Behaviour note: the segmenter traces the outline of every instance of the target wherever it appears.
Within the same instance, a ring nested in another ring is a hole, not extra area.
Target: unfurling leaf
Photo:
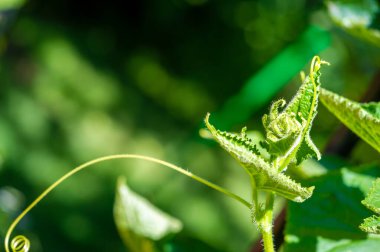
[[[327,108],[331,112],[350,129],[374,148],[380,153],[380,102],[362,103],[355,102],[324,89],[321,89],[321,101]]]
[[[320,153],[318,149],[312,141],[310,137],[310,132],[313,120],[317,113],[318,98],[320,90],[320,64],[327,64],[316,57],[314,57],[309,76],[304,79],[302,84],[294,98],[289,103],[280,113],[279,110],[285,106],[286,102],[282,100],[274,102],[268,115],[263,115],[263,124],[266,130],[267,136],[265,145],[270,153],[275,157],[275,164],[281,172],[284,169],[292,162],[301,163],[303,160],[314,157],[320,159]]]
[[[298,164],[307,158],[314,157],[320,160],[320,152],[312,141],[309,135],[313,120],[317,113],[318,98],[320,90],[320,65],[328,62],[321,61],[319,57],[314,56],[311,66],[310,73],[305,79],[303,76],[303,82],[297,93],[287,106],[285,100],[282,99],[273,103],[268,114],[264,115],[262,119],[264,127],[266,131],[266,139],[261,142],[261,150],[266,149],[268,153],[260,153],[259,149],[245,133],[246,129],[245,127],[240,134],[225,132],[218,130],[209,123],[209,113],[205,119],[205,124],[217,142],[231,155],[238,161],[252,178],[252,185],[253,189],[265,190],[274,192],[286,198],[296,202],[302,202],[312,195],[314,187],[305,188],[282,173],[289,165],[294,163]]]
[[[182,225],[180,221],[168,215],[157,208],[145,199],[134,192],[128,187],[123,178],[119,178],[117,186],[116,197],[114,207],[114,216],[116,225],[121,236],[127,247],[134,252],[154,252],[154,246],[153,241],[157,241],[170,234],[177,233],[182,229]]]
[[[366,197],[362,202],[362,204],[372,211],[378,214],[380,214],[380,178],[379,178],[374,181],[374,182],[371,188]],[[364,222],[358,227],[364,231],[370,233],[380,234],[380,216],[375,215],[368,218],[364,219]]]
[[[225,132],[215,129],[215,127],[209,123],[209,113],[205,119],[205,124],[217,142],[232,156],[237,160],[240,164],[255,180],[256,185],[258,189],[272,191],[286,198],[296,202],[302,202],[311,196],[313,191],[314,187],[305,188],[291,179],[287,176],[277,171],[269,160],[262,158],[256,146],[252,142],[244,133],[244,131],[240,134]]]

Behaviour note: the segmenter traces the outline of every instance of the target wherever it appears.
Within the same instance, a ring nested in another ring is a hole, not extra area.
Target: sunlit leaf
[[[157,208],[145,199],[134,192],[128,187],[123,178],[119,178],[118,182],[114,207],[114,216],[117,228],[124,242],[132,251],[147,252],[154,251],[154,246],[153,241],[157,241],[170,234],[177,233],[182,229],[182,225],[180,221],[168,215]]]
[[[378,214],[380,214],[380,178],[374,182],[374,183],[371,189],[366,197],[362,202],[366,207]]]
[[[379,27],[375,27],[374,21],[378,13],[379,7],[377,1],[373,0],[353,0],[349,1],[339,0],[331,0],[327,2],[327,7],[330,15],[335,22],[340,26],[353,35],[360,37],[373,43],[378,46],[380,46],[380,34]]]
[[[290,162],[294,161],[299,164],[306,159],[314,157],[320,159],[320,153],[318,149],[311,140],[310,133],[313,121],[317,113],[317,109],[320,84],[320,67],[321,61],[315,56],[310,74],[304,79],[303,83],[292,100],[289,103],[281,112],[279,110],[287,104],[283,99],[273,103],[269,114],[263,116],[263,124],[266,130],[267,134],[266,144],[270,153],[277,156],[276,161],[280,170],[285,169]]]
[[[241,134],[237,134],[218,130],[212,125],[209,122],[209,113],[205,120],[205,122],[207,127],[215,139],[231,156],[235,158],[246,171],[255,178],[258,189],[273,191],[286,198],[296,202],[302,202],[311,196],[313,191],[314,187],[305,188],[285,175],[281,173],[273,167],[269,160],[265,160],[260,154],[258,149],[247,136],[245,133],[245,129],[242,130]]]
[[[358,227],[362,230],[368,233],[371,233],[380,234],[380,216],[374,216],[376,215],[369,217],[365,219],[364,218],[364,222]]]
[[[359,103],[348,99],[338,95],[330,91],[326,90],[322,88],[320,98],[322,102],[328,109],[332,113],[350,129],[374,148],[380,152],[380,102],[364,103]]]
[[[376,179],[371,188],[369,192],[365,198],[362,202],[362,204],[372,211],[378,214],[380,214],[380,178],[379,178],[377,179]],[[372,216],[367,218],[365,218],[363,223],[359,226],[362,230],[369,233],[373,233],[380,234],[380,217],[375,215]]]

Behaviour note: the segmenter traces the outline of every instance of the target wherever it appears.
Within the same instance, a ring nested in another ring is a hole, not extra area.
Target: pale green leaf
[[[369,233],[380,234],[380,217],[375,215],[370,217],[369,217],[363,220],[365,221],[358,227],[365,232]]]
[[[362,204],[366,206],[369,209],[378,214],[380,214],[380,178],[377,178],[373,183],[373,184],[367,195],[363,201],[362,200]],[[359,226],[359,228],[366,232],[371,233],[380,234],[380,217],[375,215],[364,219],[363,223]]]
[[[322,88],[320,97],[321,101],[327,108],[331,112],[350,129],[374,148],[380,153],[380,102],[364,103],[359,103],[348,99],[338,95],[332,92]]]
[[[371,188],[365,199],[362,202],[362,204],[366,206],[369,209],[378,214],[380,214],[380,178],[379,178],[377,179],[376,179]]]
[[[349,242],[346,242],[340,245],[338,245],[330,250],[321,250],[321,252],[373,252],[378,251],[380,246],[380,239],[376,238],[367,238],[369,239],[361,240],[353,240]]]
[[[123,178],[119,178],[117,186],[116,197],[114,207],[114,216],[116,225],[123,240],[130,250],[138,252],[149,252],[154,251],[153,241],[157,241],[170,234],[179,232],[182,228],[181,222],[158,209],[147,200],[134,192],[128,187]]]
[[[269,160],[266,160],[260,156],[259,150],[247,136],[244,129],[241,134],[230,133],[217,130],[214,126],[209,123],[209,113],[205,119],[205,124],[217,142],[233,157],[242,165],[248,173],[254,177],[258,189],[272,191],[286,198],[296,202],[302,202],[311,196],[313,191],[314,187],[305,188],[277,170]]]
[[[376,0],[353,0],[349,1],[339,0],[331,0],[327,2],[327,8],[330,15],[334,22],[340,26],[348,32],[353,35],[364,39],[380,47],[380,32],[378,28],[373,28],[377,25],[374,22],[379,10],[379,6]]]

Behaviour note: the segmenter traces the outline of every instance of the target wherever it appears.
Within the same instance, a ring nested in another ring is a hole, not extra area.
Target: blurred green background
[[[24,2],[7,0],[0,4],[0,235],[1,239],[12,219],[47,186],[77,165],[100,156],[121,153],[135,153],[153,156],[174,163],[249,198],[249,181],[243,170],[216,145],[199,137],[198,131],[207,112],[215,113],[215,125],[225,130],[238,130],[247,124],[249,130],[262,131],[261,117],[272,99],[282,97],[289,100],[300,85],[298,73],[302,69],[308,72],[308,66],[313,55],[317,54],[332,65],[323,69],[322,83],[324,87],[354,100],[360,99],[369,87],[371,81],[380,65],[380,52],[378,44],[365,41],[348,33],[333,22],[323,2],[299,0],[289,1],[227,1],[195,0],[91,1],[83,2],[64,0],[47,1],[37,0]],[[133,189],[184,223],[184,229],[173,241],[173,251],[249,251],[257,238],[257,229],[251,222],[249,212],[237,203],[187,178],[154,164],[132,160],[122,161],[118,160],[97,165],[68,180],[52,193],[22,221],[16,233],[23,233],[30,237],[34,251],[125,251],[114,224],[112,214],[116,178],[123,173]],[[311,134],[321,151],[341,124],[320,105],[320,111]],[[378,160],[378,154],[366,144],[360,141],[346,161],[353,164]]]

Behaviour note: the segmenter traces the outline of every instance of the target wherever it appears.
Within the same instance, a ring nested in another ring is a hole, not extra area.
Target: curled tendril
[[[14,237],[11,242],[11,246],[12,252],[28,252],[30,248],[30,243],[29,239],[22,235],[17,235],[19,236]]]
[[[238,201],[244,205],[249,208],[250,204],[246,200],[222,187],[208,181],[186,170],[175,165],[156,158],[146,156],[142,155],[128,154],[120,154],[116,155],[113,155],[101,157],[90,161],[83,164],[75,168],[61,177],[51,185],[44,191],[21,213],[13,222],[8,229],[4,240],[5,252],[28,252],[30,247],[30,242],[25,236],[19,235],[13,238],[9,244],[11,235],[13,231],[17,225],[26,214],[32,209],[49,193],[65,180],[82,170],[94,164],[109,160],[120,159],[138,159],[160,164],[174,170],[191,178],[205,185],[230,197]]]
[[[314,56],[312,60],[312,62],[310,68],[310,75],[312,76],[314,73],[315,72],[319,70],[321,65],[323,64],[330,65],[330,63],[326,61],[321,60],[319,56]]]

